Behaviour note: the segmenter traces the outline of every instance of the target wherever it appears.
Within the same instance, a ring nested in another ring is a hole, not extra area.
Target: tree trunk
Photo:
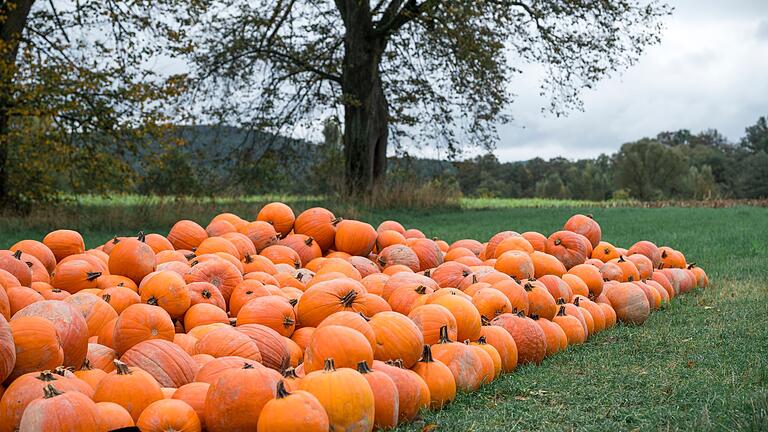
[[[352,0],[347,5],[345,16],[345,54],[343,66],[342,83],[343,101],[345,110],[344,148],[346,185],[349,193],[359,195],[370,191],[377,181],[384,177],[386,170],[386,156],[388,136],[388,105],[384,93],[379,68],[382,54],[386,45],[386,40],[382,37],[373,37],[370,10],[364,4],[369,3]]]
[[[10,130],[10,117],[13,106],[13,98],[12,94],[16,69],[16,60],[19,47],[19,39],[26,25],[28,15],[35,0],[10,0],[4,2],[0,8],[0,46],[2,54],[0,54],[0,209],[4,209],[14,204],[9,189],[9,163],[8,158],[10,150],[9,134]]]

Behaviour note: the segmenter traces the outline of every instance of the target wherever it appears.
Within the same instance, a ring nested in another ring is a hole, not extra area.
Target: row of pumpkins
[[[191,220],[178,221],[168,233],[118,237],[88,251],[80,234],[70,230],[52,231],[41,241],[22,240],[0,254],[0,431],[103,431],[136,426],[143,431],[366,431],[389,428],[414,419],[422,408],[441,409],[459,392],[470,392],[525,363],[535,363],[620,322],[639,324],[677,295],[708,284],[707,275],[676,250],[642,240],[626,250],[601,241],[601,227],[590,217],[576,214],[555,234],[499,232],[485,243],[467,238],[450,244],[388,220],[377,228],[360,221],[340,219],[324,208],[312,208],[297,215],[282,202],[264,206],[253,223],[232,214],[219,214],[204,228]]]

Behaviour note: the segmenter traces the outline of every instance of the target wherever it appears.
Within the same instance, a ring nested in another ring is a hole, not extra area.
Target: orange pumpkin
[[[15,364],[12,371],[9,375],[10,381],[27,373],[43,370],[50,370],[63,364],[64,353],[54,326],[46,319],[34,316],[16,318],[10,322],[10,329],[15,347]]]
[[[422,378],[429,388],[430,392],[430,409],[441,409],[456,398],[456,382],[450,368],[441,362],[433,358],[430,345],[424,345],[421,359],[412,369]]]
[[[85,246],[83,238],[77,231],[69,230],[58,230],[48,233],[41,242],[51,250],[55,257],[57,262],[60,261],[70,255],[79,254],[83,253],[85,250]]]
[[[97,406],[89,397],[79,392],[73,391],[61,392],[50,382],[44,389],[42,397],[31,402],[24,411],[19,427],[19,431],[54,431],[75,430],[87,432],[92,431],[100,431],[101,420]]]
[[[126,409],[135,422],[146,407],[158,400],[164,399],[163,393],[157,381],[149,373],[137,368],[130,368],[123,362],[115,361],[116,370],[102,379],[95,392],[93,398],[94,402],[111,402],[116,403]]]
[[[615,311],[618,320],[631,324],[642,324],[648,318],[650,311],[650,304],[643,290],[638,286],[632,283],[621,283],[612,286],[607,290],[606,295]]]
[[[145,276],[155,270],[156,262],[154,250],[144,242],[145,238],[144,233],[139,233],[138,239],[130,238],[120,241],[113,249],[109,255],[109,270],[110,274],[125,276],[131,279],[136,283],[140,283]]]
[[[481,338],[489,345],[493,346],[499,356],[501,371],[505,373],[513,371],[517,367],[518,359],[518,354],[517,347],[514,340],[510,334],[501,327],[489,325],[481,327]]]
[[[552,234],[548,239],[546,247],[546,253],[555,257],[568,269],[577,265],[582,264],[589,258],[592,252],[592,246],[589,240],[582,235],[571,231],[559,231]]]
[[[593,248],[598,245],[601,239],[601,226],[593,219],[592,215],[585,215],[577,214],[569,218],[566,222],[563,228],[564,230],[573,232],[581,235],[587,238]]]
[[[336,226],[341,220],[336,218],[331,212],[323,208],[318,207],[311,208],[299,214],[294,223],[294,232],[298,234],[302,234],[314,239],[323,251],[328,250],[334,243],[336,232]]]
[[[265,404],[262,410],[257,427],[259,431],[292,432],[298,430],[312,432],[323,432],[329,430],[330,425],[328,416],[320,402],[312,394],[301,390],[287,391],[284,380],[280,380],[277,385],[275,398]]]
[[[99,279],[103,273],[101,268],[89,261],[76,259],[59,263],[56,267],[51,280],[51,285],[55,288],[64,290],[73,294],[84,289],[95,288],[99,287]]]
[[[194,409],[200,422],[201,429],[205,429],[205,401],[207,393],[211,384],[199,382],[192,382],[178,388],[173,394],[172,399],[181,400]]]
[[[302,326],[316,327],[326,318],[336,312],[347,310],[347,311],[367,313],[364,301],[365,289],[361,283],[350,279],[335,279],[315,284],[306,290],[297,304],[296,310]]]
[[[376,230],[369,224],[363,222],[352,220],[342,220],[336,227],[335,245],[336,250],[347,253],[351,255],[366,256],[370,253],[375,244],[377,236]]]
[[[355,368],[359,362],[373,363],[374,354],[370,342],[359,332],[351,328],[335,325],[321,326],[314,332],[312,339],[304,352],[304,369],[307,373],[323,369],[325,359],[333,358],[340,367]]]
[[[378,370],[375,371],[370,368],[367,363],[361,361],[357,366],[357,370],[367,381],[373,393],[375,407],[374,428],[381,429],[393,428],[397,425],[399,410],[399,396],[398,389],[394,381],[385,373]]]
[[[135,423],[133,419],[126,409],[116,403],[108,402],[98,402],[96,405],[98,410],[101,429],[109,431],[125,428],[135,427]]]
[[[189,271],[184,275],[184,279],[188,285],[195,282],[207,282],[218,288],[226,303],[228,302],[234,288],[243,281],[243,276],[239,269],[233,264],[223,259],[214,259],[201,262],[193,261],[193,265]]]
[[[503,273],[518,279],[528,279],[534,276],[535,267],[530,255],[524,252],[511,250],[498,257],[494,265],[495,269]]]
[[[144,341],[155,339],[163,339],[169,341],[173,341],[175,332],[173,323],[170,316],[166,311],[159,307],[146,304],[135,304],[128,307],[120,314],[115,323],[113,334],[114,349],[121,355],[137,344]]]
[[[447,328],[442,328],[440,334],[440,339],[437,344],[431,346],[431,349],[433,358],[446,365],[452,373],[455,381],[456,389],[464,391],[472,391],[477,390],[486,378],[484,367],[482,360],[470,347],[462,343],[451,341],[448,337],[447,332]]]
[[[228,370],[212,383],[207,394],[205,405],[206,429],[211,432],[251,431],[256,429],[264,406],[276,396],[277,383],[281,378],[279,373],[265,367],[246,363],[242,368]]]
[[[143,432],[189,431],[190,432],[197,432],[201,431],[201,423],[197,414],[193,408],[185,402],[177,399],[164,399],[152,403],[143,410],[135,425]]]
[[[515,341],[518,352],[518,360],[519,364],[535,363],[537,364],[542,361],[546,353],[546,338],[544,333],[540,327],[532,320],[521,313],[516,314],[504,314],[497,317],[490,324],[500,326],[510,333]]]
[[[376,336],[376,346],[374,357],[382,361],[400,359],[405,367],[410,368],[418,361],[424,341],[423,336],[418,327],[407,317],[396,312],[381,312],[372,317],[369,323]]]
[[[158,306],[164,310],[170,315],[172,319],[182,317],[190,306],[191,301],[186,282],[181,276],[174,272],[170,271],[159,271],[146,277],[142,282],[139,288],[139,292],[142,302],[154,306]]]
[[[81,313],[87,325],[89,336],[93,336],[98,335],[104,325],[117,318],[118,314],[113,308],[100,297],[87,293],[81,291],[63,300],[72,306]]]
[[[63,365],[77,369],[81,367],[86,357],[88,346],[88,328],[84,318],[75,308],[65,302],[53,300],[43,300],[29,305],[16,313],[12,318],[11,322],[23,317],[32,316],[44,318],[54,325],[64,354]]]
[[[179,346],[166,340],[150,340],[141,342],[130,349],[121,357],[121,361],[132,367],[139,368],[152,376],[161,386],[175,388],[192,382],[198,368],[192,357]]]
[[[202,241],[208,237],[208,235],[204,228],[195,222],[188,220],[180,220],[173,226],[168,234],[167,239],[173,246],[176,249],[193,250],[199,246]]]

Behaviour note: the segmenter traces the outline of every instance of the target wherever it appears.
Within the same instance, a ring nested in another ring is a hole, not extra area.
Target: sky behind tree
[[[633,67],[622,74],[598,83],[594,89],[583,91],[584,110],[559,118],[540,110],[548,101],[537,94],[542,72],[533,67],[524,68],[525,73],[515,78],[509,85],[517,97],[509,109],[514,117],[513,122],[499,126],[500,139],[494,152],[502,161],[524,160],[536,157],[549,158],[559,156],[575,159],[613,153],[624,143],[667,130],[689,129],[695,132],[710,128],[717,129],[732,141],[737,141],[744,133],[744,128],[768,113],[768,0],[667,0],[676,10],[667,20],[661,43],[650,48]],[[446,156],[438,150],[427,149],[411,153],[423,156]]]

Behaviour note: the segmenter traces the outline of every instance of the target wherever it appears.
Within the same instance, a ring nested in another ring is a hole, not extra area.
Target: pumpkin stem
[[[116,236],[114,236],[112,240],[112,244],[115,245],[120,242],[120,239]]]
[[[156,306],[158,305],[158,301],[156,297],[152,296],[147,300],[147,304],[151,305]]]
[[[250,363],[245,362],[242,368],[243,369],[254,369],[254,366]]]
[[[695,267],[696,267],[696,263],[690,263],[687,267],[687,269],[691,270],[692,269]]]
[[[557,238],[554,242],[555,245],[558,246],[562,243],[561,239],[559,238]]]
[[[35,378],[39,380],[47,382],[48,381],[55,381],[56,379],[53,374],[51,370],[47,370],[40,372],[40,374]]]
[[[277,384],[276,391],[276,399],[281,399],[286,397],[290,395],[292,393],[289,393],[285,387],[285,384],[283,380],[279,380]]]
[[[206,299],[210,299],[212,296],[211,292],[209,290],[205,289],[204,288],[201,292],[201,296]]]
[[[301,282],[304,276],[304,274],[302,273],[298,273],[295,275],[295,279],[296,279]]]
[[[84,361],[83,365],[81,368],[81,370],[92,370],[93,368],[89,360],[86,358]]]
[[[19,249],[13,253],[13,257],[18,260],[22,259],[21,258],[22,251]]]
[[[251,255],[252,254],[246,254],[245,259],[244,257],[244,262],[247,264],[249,264],[253,262],[254,260]]]
[[[415,290],[416,293],[422,295],[424,295],[426,292],[427,287],[423,286],[424,285],[419,285]]]
[[[324,371],[327,372],[332,372],[336,370],[335,365],[334,359],[332,358],[326,358],[324,362]]]
[[[358,312],[359,315],[367,322],[371,320],[372,319],[368,317],[362,312]]]
[[[559,310],[558,311],[557,316],[566,316],[566,310],[564,305],[561,305]]]
[[[474,284],[478,283],[478,281],[476,273],[473,273],[472,276],[472,284]]]
[[[291,367],[289,367],[283,371],[282,375],[284,378],[297,379],[299,378],[295,371],[295,368]]]
[[[485,336],[480,336],[480,337],[477,342],[478,344],[482,345],[487,344]]]
[[[145,243],[146,237],[144,232],[143,231],[139,231],[137,238],[140,242]]]
[[[532,314],[528,317],[533,320],[535,320],[533,321],[539,320],[539,315],[537,314]]]
[[[294,307],[298,304],[298,299],[292,298],[293,299],[289,299],[288,301],[291,306]]]
[[[357,367],[357,371],[362,374],[371,373],[372,371],[365,360],[358,362]]]
[[[311,246],[313,244],[314,240],[312,237],[308,237],[304,242],[307,246]]]
[[[103,294],[101,297],[103,298],[101,299],[107,303],[109,303],[111,299],[111,295],[109,294]]]
[[[132,374],[132,371],[129,369],[127,364],[121,361],[116,359],[117,360],[112,360],[115,365],[117,370],[117,374],[120,375],[127,375]]]
[[[386,267],[386,261],[383,256],[379,256],[377,260],[377,263],[382,267]]]
[[[34,267],[33,266],[33,263],[30,261],[26,261],[25,264],[30,268]]]
[[[531,292],[533,288],[533,286],[530,282],[526,282],[523,287],[525,290],[526,291]]]
[[[301,268],[301,264],[300,261],[296,260],[298,261],[294,261],[294,266],[296,269],[300,269]]]
[[[574,305],[578,307],[579,305],[579,299],[580,301],[579,297],[576,297],[573,302]]]
[[[351,307],[357,296],[357,292],[353,290],[351,290],[341,298],[341,302],[344,307]]]
[[[428,269],[423,272],[425,277],[430,277],[431,273],[431,269]]]
[[[124,282],[120,282],[116,285],[119,287],[125,287],[125,283]]]
[[[333,219],[332,218],[331,224],[335,226],[336,225],[342,221],[344,219],[341,217],[337,217]]]
[[[627,260],[625,260],[623,255],[620,255],[619,259],[618,257],[618,262],[621,262],[622,263],[626,261]]]
[[[595,219],[594,218],[592,214],[587,214],[586,216],[591,219]]]
[[[75,369],[71,367],[70,367],[59,366],[54,369],[53,373],[65,377],[67,372],[71,372]]]
[[[62,395],[63,393],[57,390],[52,384],[48,384],[44,389],[44,399],[48,399],[57,396]]]
[[[283,325],[287,328],[293,326],[295,323],[295,321],[291,318],[287,316],[285,318],[284,316]],[[296,299],[291,299],[294,300]]]
[[[87,277],[85,278],[89,281],[92,281],[98,278],[102,275],[102,272],[87,272]]]
[[[519,311],[518,313],[517,311],[517,316],[519,317],[523,317],[523,318],[525,317],[525,313],[523,311]]]
[[[418,361],[425,363],[429,363],[434,362],[434,361],[430,345],[425,344],[423,347],[422,356],[420,360]]]
[[[462,276],[465,277],[469,276],[471,273],[471,272],[467,270],[463,270],[462,272]]]
[[[557,301],[556,299],[556,303],[557,305],[561,305],[565,304],[565,302],[564,298],[560,297],[558,297]]]
[[[482,315],[481,318],[481,325],[485,326],[490,325],[491,321],[486,316]]]
[[[439,337],[438,344],[450,343],[452,342],[449,338],[448,331],[448,327],[443,325],[440,329],[439,333]]]

